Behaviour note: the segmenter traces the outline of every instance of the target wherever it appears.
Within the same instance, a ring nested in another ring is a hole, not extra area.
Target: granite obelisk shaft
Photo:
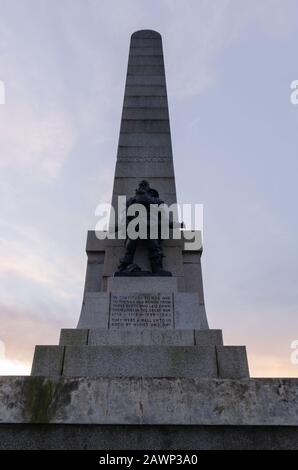
[[[117,195],[132,196],[140,180],[145,179],[149,181],[150,185],[159,191],[161,199],[170,204],[177,202],[173,163],[167,94],[162,42],[160,34],[154,31],[142,30],[133,34],[131,38],[124,99],[115,173],[112,203],[117,208]]]

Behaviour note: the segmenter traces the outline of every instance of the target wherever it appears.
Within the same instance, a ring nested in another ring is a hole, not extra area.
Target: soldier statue
[[[114,275],[150,275],[171,276],[171,273],[163,270],[163,255],[160,224],[160,213],[157,222],[158,223],[157,238],[150,238],[150,205],[154,204],[158,206],[165,203],[159,197],[159,192],[155,189],[151,188],[149,184],[146,180],[142,180],[135,192],[135,196],[131,197],[127,202],[127,209],[134,204],[141,204],[146,210],[146,241],[151,267],[151,273],[147,271],[142,271],[140,267],[133,262],[135,253],[139,239],[132,239],[127,235],[125,246],[125,255],[120,261],[120,265],[118,266],[118,270]],[[126,216],[126,226],[137,216]]]

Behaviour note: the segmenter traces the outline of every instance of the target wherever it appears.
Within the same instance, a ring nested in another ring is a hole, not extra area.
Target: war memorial
[[[156,219],[157,235],[152,237],[149,231],[144,239],[122,238],[115,218],[110,225],[107,233],[87,232],[87,268],[81,314],[76,329],[61,329],[59,345],[36,346],[31,376],[0,378],[0,449],[293,449],[298,449],[298,379],[276,378],[250,378],[246,349],[243,345],[224,345],[221,330],[209,328],[205,307],[201,265],[202,247],[200,232],[186,230],[182,221],[175,215],[168,218],[169,238],[163,239],[160,233],[160,221]],[[125,227],[136,219],[128,212],[135,203],[145,207],[171,205],[177,203],[162,42],[160,34],[149,29],[133,33],[131,39],[112,197],[112,205],[117,216],[120,197],[127,197]]]

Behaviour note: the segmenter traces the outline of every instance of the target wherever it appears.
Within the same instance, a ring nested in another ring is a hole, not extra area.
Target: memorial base
[[[196,379],[116,378],[112,379],[68,378],[51,379],[39,377],[2,377],[0,381],[0,449],[40,449],[157,450],[245,449],[298,449],[298,379],[248,379],[236,380]]]
[[[20,425],[0,424],[0,449],[21,450],[110,450],[150,450],[154,451],[179,450],[298,450],[298,427],[284,426],[184,426],[172,425],[168,426],[114,425],[82,425],[24,424]]]

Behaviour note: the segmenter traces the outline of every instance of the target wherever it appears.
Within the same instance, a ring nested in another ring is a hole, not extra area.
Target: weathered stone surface
[[[172,148],[170,145],[160,146],[154,144],[147,146],[128,146],[124,145],[122,146],[118,146],[118,150],[117,155],[118,160],[127,161],[132,161],[136,163],[136,164],[145,162],[168,161],[172,158]]]
[[[112,277],[108,279],[108,291],[119,292],[129,292],[134,293],[141,292],[139,293],[150,292],[171,292],[177,291],[177,279],[174,277],[152,277],[140,278],[118,277]]]
[[[274,426],[298,426],[298,379],[211,379],[139,378],[54,378],[50,379],[41,377],[1,377],[0,382],[0,423],[63,423],[100,424],[185,425]]]
[[[175,191],[174,193],[173,191],[168,193],[163,192],[159,192],[161,200],[165,201],[169,206],[173,204],[177,203]],[[154,187],[158,190],[161,185],[161,178],[151,177],[147,178]],[[113,196],[112,203],[113,206],[117,215],[118,211],[118,198],[121,194],[120,191],[117,195],[116,192]],[[135,191],[135,184],[133,184],[133,180],[132,179],[128,182],[124,184],[131,184],[131,188],[128,188],[128,193],[131,194]],[[135,183],[138,180],[136,179]]]
[[[90,229],[87,233],[86,250],[88,254],[93,252],[97,253],[100,252],[105,253],[106,244],[107,240],[106,239],[102,240],[97,237],[98,232],[91,230]]]
[[[161,37],[157,38],[138,38],[132,37],[131,40],[131,46],[134,47],[151,47],[149,48],[155,47],[162,48]]]
[[[175,328],[188,329],[207,329],[209,328],[204,308],[199,304],[199,298],[197,293],[185,293],[179,292],[174,295],[175,324]]]
[[[52,377],[61,375],[62,370],[63,366],[64,352],[64,347],[60,346],[36,346],[35,349],[32,367],[31,375],[36,376],[47,376]]]
[[[150,146],[154,145],[159,146],[165,146],[170,145],[170,135],[168,132],[160,133],[155,133],[120,133],[119,141],[119,145],[128,146]]]
[[[70,346],[65,349],[65,354],[62,374],[66,377],[76,377],[80,376],[93,377],[208,377],[217,377],[218,374],[215,350],[214,346],[197,347],[179,346],[132,346],[92,346],[72,347]]]
[[[135,329],[126,328],[116,329],[94,328],[92,329],[62,329],[60,337],[60,346],[83,346],[87,344],[91,346],[104,345],[165,345],[188,346],[194,346],[223,345],[222,330],[195,330],[187,329],[185,330],[179,329],[141,328]]]
[[[107,327],[108,323],[109,313],[109,295],[105,292],[85,292],[82,309],[78,325],[78,328],[86,329],[87,328],[102,328]]]
[[[197,292],[199,296],[199,303],[204,306],[204,299],[203,284],[202,277],[201,262],[190,264],[192,263],[184,263],[184,256],[183,259],[183,269],[185,285],[185,292]]]
[[[158,345],[195,346],[195,332],[192,330],[177,330],[147,329],[111,329],[107,330],[103,329],[89,329],[88,345],[92,346],[101,345],[151,345],[149,346]],[[205,345],[207,342],[202,342],[198,345]]]
[[[224,379],[225,378],[249,378],[249,373],[248,364],[246,350],[246,346],[216,346],[218,366],[219,370],[219,377]]]
[[[59,345],[62,346],[82,346],[87,345],[88,341],[88,337],[89,331],[88,329],[80,329],[76,328],[78,329],[62,329],[60,335]]]
[[[117,165],[115,176],[120,178],[129,177],[129,179],[133,173],[135,177],[142,177],[146,176],[148,178],[160,178],[171,177],[174,173],[173,165],[171,161],[165,162],[145,162],[136,165],[134,162],[126,162],[120,161]]]
[[[86,272],[84,292],[96,292],[100,291],[102,286],[103,267],[105,252],[97,252],[95,253],[88,253],[88,259]]]
[[[223,345],[223,341],[222,330],[216,329],[204,329],[200,330],[194,330],[195,342],[196,345],[204,346],[205,345],[216,345],[220,346]]]
[[[199,297],[197,293],[186,293],[178,292],[177,281],[178,277],[107,277],[107,292],[85,292],[84,301],[78,327],[83,329],[96,328],[125,328],[129,327],[136,328],[149,327],[147,328],[161,327],[183,329],[208,329],[208,325],[205,312],[204,306],[199,304]],[[136,300],[136,295],[140,295],[145,298],[146,295],[157,295],[171,297],[174,293],[174,303],[172,304],[170,317],[160,311],[159,316],[153,315],[151,319],[148,316],[150,312],[141,318],[137,313],[132,317],[130,308]],[[113,308],[116,298],[122,302],[126,302],[120,313]],[[113,257],[110,256],[108,261],[113,262]],[[111,254],[116,251],[114,247]]]
[[[166,90],[165,86],[151,85],[152,86],[146,85],[126,85],[126,89],[125,90],[126,96],[166,96]]]
[[[135,119],[131,120],[127,119],[123,119],[121,125],[121,132],[124,133],[168,133],[169,131],[169,122],[166,120],[159,120],[155,119],[149,120],[150,119],[143,120],[141,119],[137,120]],[[133,92],[136,93],[136,91]]]
[[[141,451],[145,449],[154,451],[175,450],[192,450],[196,451],[205,450],[298,450],[298,426],[230,426],[222,425],[218,426],[178,425],[96,425],[91,426],[76,424],[29,424],[22,424],[0,425],[0,449],[9,450],[25,449],[32,450],[119,450],[123,451],[132,449]]]
[[[174,328],[174,322],[173,293],[137,293],[117,292],[111,292],[110,298],[109,319],[109,328]]]
[[[130,55],[133,56],[162,56],[162,50],[160,46],[158,47],[131,47],[130,50]]]
[[[128,73],[127,77],[132,76],[138,77],[144,75],[148,77],[147,79],[151,77],[156,75],[164,76],[164,62],[163,57],[158,55],[153,56],[137,55],[133,55],[135,56],[130,56],[129,60],[129,64],[127,69]],[[151,72],[151,76],[148,72],[148,67],[152,67]],[[146,73],[141,69],[144,67]]]
[[[138,185],[138,177],[131,177],[126,178],[122,177],[116,179],[114,186],[114,195],[120,195],[127,194],[130,196],[134,194],[135,190]],[[150,177],[150,182],[153,186],[154,181],[154,188],[158,190],[162,195],[162,193],[169,194],[173,194],[175,197],[175,185],[172,178],[157,176],[159,177]]]
[[[151,85],[165,86],[166,84],[165,77],[161,75],[151,76],[140,75],[136,76],[132,75],[127,76],[126,85],[148,85],[153,86]],[[159,57],[154,57],[150,58],[146,57],[136,57],[130,58],[131,62],[135,65],[163,65],[163,60]],[[143,109],[143,113],[146,114],[146,109]],[[168,117],[168,110],[166,110],[167,119]],[[124,108],[123,111],[124,112],[127,108]],[[122,117],[126,117],[123,114]]]
[[[86,330],[62,330],[60,342],[60,347],[54,346],[36,346],[32,369],[32,376],[47,376],[51,377],[63,374],[69,376],[87,375],[94,376],[126,376],[130,374],[134,376],[166,376],[197,377],[248,378],[249,372],[245,347],[225,346],[220,346],[222,332],[209,330],[202,331],[182,330],[181,335],[178,331],[169,330],[168,335],[163,335],[161,329],[152,330],[148,329],[146,334],[142,329],[138,334],[138,330],[131,326],[131,332],[126,328],[123,333],[119,330],[92,329],[90,333]],[[194,344],[199,347],[193,348],[183,348],[182,345],[189,346]],[[113,366],[119,357],[117,367]],[[125,347],[117,349],[117,344]],[[215,354],[214,345],[216,345],[217,358]],[[181,346],[173,349],[171,345]],[[90,347],[95,345],[100,347]],[[137,345],[141,347],[133,347]]]
[[[159,97],[153,96],[124,96],[124,107],[128,107],[151,108],[164,108],[168,109],[167,101],[167,97],[163,96]],[[160,68],[160,66],[134,66],[134,68],[140,67],[138,68],[143,72],[147,71],[155,74],[157,68]],[[155,145],[158,147],[159,145],[156,141]],[[140,75],[146,75],[145,73]],[[122,142],[120,145],[124,145]],[[150,73],[147,74],[150,75]]]
[[[157,31],[146,29],[142,29],[144,30],[139,30],[135,32],[131,35],[131,40],[133,41],[136,39],[159,39],[161,42],[161,35]]]
[[[150,65],[135,65],[132,63],[128,65],[127,73],[129,77],[129,75],[140,76],[144,75],[145,76],[156,76],[160,75],[164,76],[164,66],[162,65],[155,65],[153,61]],[[152,57],[158,57],[162,58],[161,57],[156,55],[154,56],[147,56],[149,60]],[[134,55],[134,57],[141,57],[143,56]],[[128,105],[126,101],[124,101],[124,105]]]

